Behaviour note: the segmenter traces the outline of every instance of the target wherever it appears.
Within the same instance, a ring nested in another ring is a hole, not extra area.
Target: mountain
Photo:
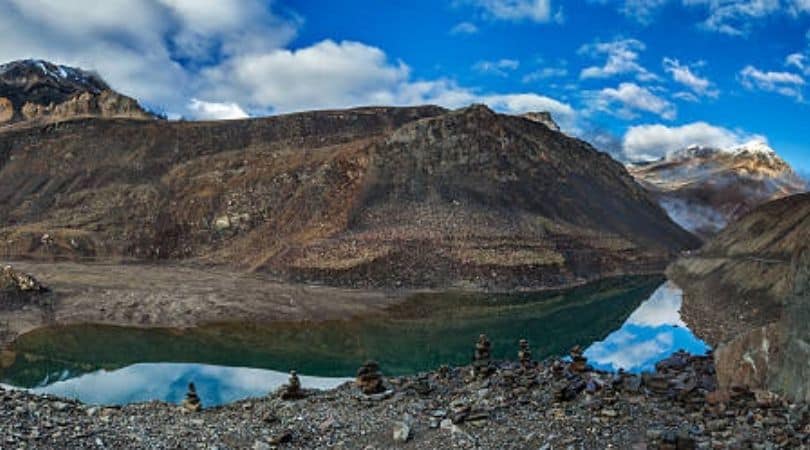
[[[497,114],[481,105],[454,111],[426,106],[407,108],[380,107],[302,113],[258,119],[217,122],[178,122],[99,118],[82,118],[35,127],[10,127],[0,133],[0,256],[7,258],[125,258],[229,265],[243,270],[267,272],[288,280],[358,287],[408,287],[537,288],[568,285],[606,276],[659,271],[681,250],[699,245],[695,237],[678,227],[619,163],[582,141],[567,136],[531,119]]]
[[[16,124],[38,124],[78,117],[122,117],[134,119],[154,119],[153,115],[147,112],[133,99],[113,91],[97,74],[79,69],[38,60],[22,60],[0,65],[0,127]]]
[[[703,248],[680,259],[668,269],[668,276],[684,289],[683,315],[690,327],[714,346],[719,381],[727,388],[736,385],[770,389],[798,399],[810,400],[810,327],[806,326],[810,319],[810,194],[799,194],[764,204],[754,209],[714,237]]]
[[[661,204],[675,221],[683,227],[705,238],[710,237],[757,205],[783,197],[807,191],[807,185],[777,153],[761,141],[753,141],[737,147],[723,149],[694,146],[672,153],[661,160],[650,163],[628,165],[628,170],[639,182],[653,192]]]

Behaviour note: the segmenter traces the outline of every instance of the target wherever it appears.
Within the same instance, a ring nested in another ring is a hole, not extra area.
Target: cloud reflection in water
[[[219,405],[247,398],[264,396],[287,382],[288,374],[271,370],[217,366],[198,364],[151,363],[132,365],[118,370],[110,371],[102,370],[33,389],[34,392],[80,399],[85,403],[109,405],[160,400],[172,403],[179,403],[185,394],[189,382],[193,381],[205,406]],[[345,378],[329,378],[300,376],[304,388],[327,389],[335,387],[349,380]]]
[[[593,366],[599,369],[616,371],[621,368],[633,372],[652,371],[658,361],[681,349],[694,354],[703,354],[710,349],[708,345],[694,335],[686,326],[680,315],[680,309],[682,302],[682,291],[669,281],[663,285],[628,318],[620,329],[610,334],[604,341],[596,342],[586,349],[585,355]]]

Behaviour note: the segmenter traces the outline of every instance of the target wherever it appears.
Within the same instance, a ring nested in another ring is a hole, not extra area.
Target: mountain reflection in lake
[[[180,401],[190,380],[196,383],[204,404],[216,405],[248,397],[261,396],[285,383],[290,368],[313,377],[302,377],[305,386],[325,389],[346,380],[366,358],[377,359],[387,375],[408,374],[437,368],[440,364],[467,365],[478,333],[487,333],[492,341],[494,358],[516,358],[518,339],[529,338],[536,359],[565,353],[571,346],[592,344],[585,353],[598,368],[644,369],[679,348],[702,353],[706,346],[692,345],[688,338],[694,339],[683,325],[677,312],[681,302],[674,287],[663,285],[659,277],[635,277],[609,280],[562,292],[489,295],[462,293],[418,294],[390,311],[388,316],[352,321],[320,323],[280,323],[264,325],[224,324],[188,330],[153,329],[149,330],[101,326],[77,326],[42,329],[21,337],[0,370],[0,382],[102,404],[119,404],[150,400]]]

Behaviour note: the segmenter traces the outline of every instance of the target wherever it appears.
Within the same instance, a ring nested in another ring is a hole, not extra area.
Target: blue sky
[[[530,110],[550,110],[567,132],[588,139],[598,147],[628,159],[651,159],[688,144],[730,146],[764,138],[799,171],[810,172],[810,135],[807,79],[810,74],[810,0],[414,0],[410,1],[196,0],[111,0],[106,2],[45,0],[0,0],[0,28],[6,31],[0,46],[0,59],[40,58],[98,70],[114,87],[172,115],[194,118],[228,118],[368,104],[402,104],[435,103],[454,108],[478,101],[504,112],[518,113]]]

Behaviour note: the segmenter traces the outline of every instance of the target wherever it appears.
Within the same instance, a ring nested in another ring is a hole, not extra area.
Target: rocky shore
[[[571,363],[558,359],[532,363],[527,343],[520,346],[522,361],[489,361],[485,351],[478,351],[473,366],[451,368],[446,366],[417,376],[382,379],[381,389],[367,390],[369,361],[358,374],[358,383],[347,383],[331,391],[301,391],[294,373],[290,385],[263,398],[250,399],[222,407],[198,409],[156,402],[112,408],[87,405],[67,400],[33,395],[23,391],[0,390],[0,448],[516,448],[550,449],[565,448],[677,449],[710,448],[810,448],[810,407],[807,403],[791,404],[770,393],[738,391],[723,396],[714,391],[716,383],[712,358],[678,353],[657,365],[656,373],[639,375],[593,372],[575,348]]]

